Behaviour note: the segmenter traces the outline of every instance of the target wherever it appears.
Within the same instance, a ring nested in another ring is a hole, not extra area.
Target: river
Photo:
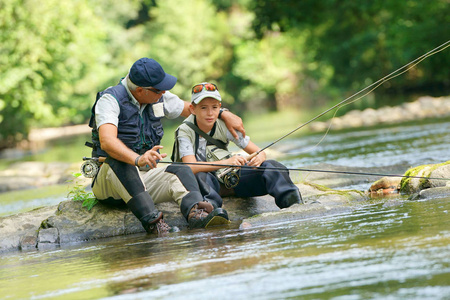
[[[2,299],[253,299],[450,299],[450,198],[425,201],[409,201],[402,195],[378,200],[348,213],[318,218],[267,225],[241,231],[236,221],[228,228],[217,228],[209,230],[184,230],[165,237],[155,238],[142,234],[100,240],[35,251],[0,253],[0,294]],[[401,164],[415,166],[422,164],[443,162],[450,159],[450,120],[335,133],[330,132],[323,142],[307,153],[302,152],[316,145],[322,134],[284,140],[275,148],[288,154],[282,161],[291,168],[326,163],[359,167],[380,167]],[[361,190],[367,189],[370,183],[360,186]]]

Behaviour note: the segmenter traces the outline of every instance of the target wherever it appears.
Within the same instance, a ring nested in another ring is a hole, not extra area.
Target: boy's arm
[[[212,162],[205,162],[197,161],[195,155],[189,155],[182,157],[183,163],[188,164],[194,174],[201,172],[209,172],[217,170],[224,167],[219,165],[235,165],[237,166],[244,165],[247,161],[245,157],[237,155],[231,157],[225,160],[216,161]]]

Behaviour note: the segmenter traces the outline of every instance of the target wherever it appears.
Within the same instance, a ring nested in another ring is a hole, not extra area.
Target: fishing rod
[[[360,99],[368,94],[384,83],[404,73],[418,64],[425,59],[439,52],[444,50],[450,46],[450,40],[433,49],[398,69],[375,82],[363,89],[345,99],[321,113],[310,120],[302,124],[286,134],[256,152],[258,154],[277,143],[298,130],[309,124],[336,108],[343,105],[351,99],[371,88],[375,87],[369,91],[352,102],[356,101]],[[395,73],[400,72],[399,75]]]
[[[405,65],[354,94],[326,110],[310,120],[302,124],[276,140],[247,157],[248,160],[292,134],[298,130],[318,119],[332,110],[341,106],[349,104],[358,100],[370,93],[384,83],[406,72],[418,64],[425,59],[439,52],[444,50],[450,46],[450,40],[449,40]],[[341,171],[319,170],[296,168],[281,169],[282,170],[335,173],[343,174],[364,175],[394,177],[416,178],[421,179],[450,180],[445,178],[436,178],[415,176],[399,175],[388,174],[368,173]],[[100,163],[99,159],[91,158],[83,158],[84,162],[82,165],[81,170],[84,176],[89,178],[94,177],[98,170]],[[212,164],[208,164],[212,166],[219,166],[227,168],[219,176],[230,176],[234,183],[239,181],[237,174],[233,174],[233,170],[240,168],[265,169],[278,169],[276,168],[232,165]],[[166,162],[160,161],[160,163],[175,164],[201,164],[199,163]],[[353,98],[369,89],[369,91],[357,98],[349,102]]]
[[[331,173],[349,175],[371,176],[388,177],[398,177],[407,178],[426,179],[439,180],[450,181],[450,178],[425,177],[425,176],[400,175],[396,174],[388,174],[365,172],[342,171],[332,170],[322,170],[305,168],[269,167],[255,166],[241,165],[223,164],[199,162],[179,162],[159,161],[157,162],[162,164],[185,165],[202,165],[215,166],[225,168],[237,168],[257,170],[261,171],[270,170],[275,170],[283,172],[296,171],[310,172]],[[82,157],[85,162],[81,168],[83,175],[88,178],[93,178],[97,174],[99,166],[106,159],[102,157],[100,158],[92,158]]]
[[[269,167],[241,165],[221,164],[198,162],[172,162],[160,161],[157,163],[180,165],[202,165],[215,166],[225,168],[227,167],[232,168],[237,168],[257,170],[265,171],[266,170],[275,170],[284,172],[295,171],[312,172],[333,173],[349,175],[375,176],[386,177],[400,177],[405,178],[428,179],[439,180],[450,181],[450,178],[443,178],[420,176],[406,175],[392,174],[388,174],[365,172],[342,171],[332,170],[323,170],[304,168],[295,168]]]
[[[450,46],[450,40],[433,49],[394,71],[368,86],[338,103],[326,110],[316,116],[308,121],[304,123],[272,142],[266,146],[248,156],[247,155],[247,160],[250,160],[257,155],[295,132],[316,120],[334,109],[338,109],[342,106],[355,102],[367,95],[384,83],[406,72],[418,64],[425,59],[439,52],[444,50]],[[218,176],[221,180],[227,177],[235,177],[229,180],[234,182],[239,180],[239,179],[233,168],[227,168],[218,174]],[[365,93],[354,100],[353,98],[363,93]],[[326,137],[327,131],[321,141]],[[331,121],[328,129],[329,130],[331,127]]]

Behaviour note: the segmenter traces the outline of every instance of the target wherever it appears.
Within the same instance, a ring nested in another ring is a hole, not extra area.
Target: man
[[[161,121],[162,117],[173,118],[189,115],[189,103],[167,91],[173,88],[177,81],[176,77],[165,73],[160,64],[153,59],[141,58],[133,64],[127,76],[120,83],[97,94],[97,98],[92,110],[92,115],[89,125],[92,129],[93,157],[107,157],[92,184],[92,191],[98,200],[106,204],[120,204],[124,202],[141,222],[147,232],[153,231],[156,224],[162,222],[163,214],[155,208],[155,203],[170,201],[176,201],[191,228],[205,227],[217,222],[229,221],[226,211],[219,207],[214,207],[208,202],[203,200],[198,184],[190,168],[182,165],[170,165],[163,168],[156,168],[158,162],[168,155],[159,152],[163,147],[159,145],[164,133]],[[235,129],[245,134],[241,118],[224,111],[221,118],[230,126],[230,130],[236,134]]]

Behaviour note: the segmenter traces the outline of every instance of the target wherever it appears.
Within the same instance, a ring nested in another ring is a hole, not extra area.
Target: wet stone
[[[37,239],[35,235],[26,235],[22,237],[20,241],[20,249],[23,250],[27,250],[36,249],[37,245]]]
[[[46,229],[41,229],[39,232],[38,242],[40,245],[44,243],[57,244],[59,244],[59,233],[57,228],[50,228]]]

